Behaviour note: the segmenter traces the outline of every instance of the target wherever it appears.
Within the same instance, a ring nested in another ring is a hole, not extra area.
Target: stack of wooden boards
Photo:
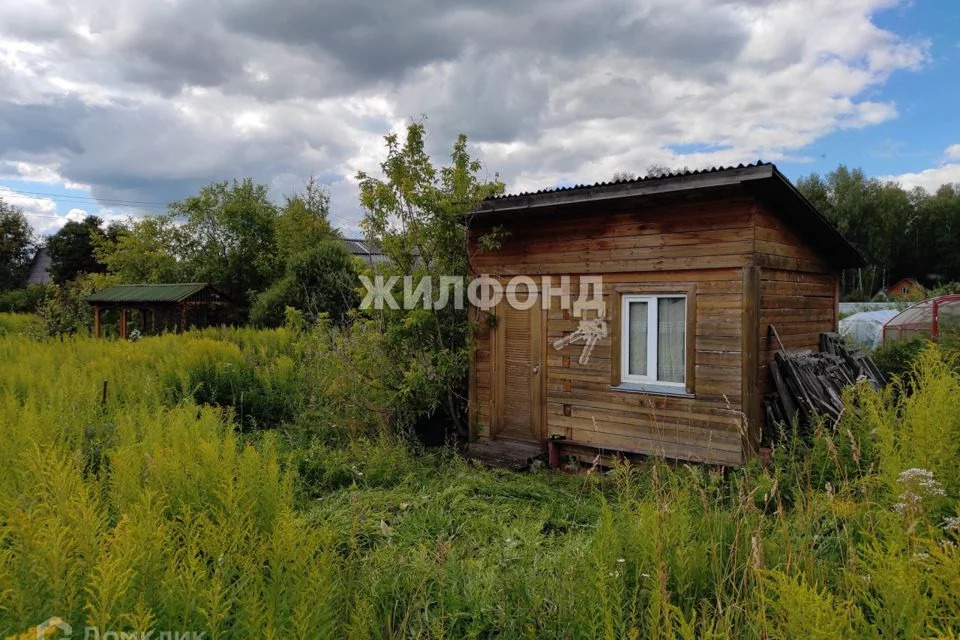
[[[856,349],[849,349],[837,333],[821,333],[820,338],[820,353],[815,353],[809,350],[788,352],[781,347],[770,366],[771,390],[764,398],[766,433],[776,438],[796,419],[800,435],[808,436],[817,416],[836,421],[843,410],[842,392],[844,388],[855,384],[862,378],[875,388],[880,388],[886,384],[884,377],[869,356]],[[776,330],[771,325],[771,332],[776,336]]]

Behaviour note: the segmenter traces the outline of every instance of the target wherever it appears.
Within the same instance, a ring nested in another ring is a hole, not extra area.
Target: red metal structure
[[[912,305],[886,323],[883,329],[883,344],[897,340],[909,340],[917,338],[926,338],[936,341],[946,335],[960,336],[960,294],[951,294],[928,299]]]

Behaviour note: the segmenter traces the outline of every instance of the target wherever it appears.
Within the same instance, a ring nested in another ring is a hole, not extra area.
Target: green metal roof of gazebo
[[[207,288],[212,288],[211,283],[172,283],[170,284],[129,284],[112,286],[93,294],[87,298],[87,302],[92,304],[109,303],[176,303],[184,300]]]

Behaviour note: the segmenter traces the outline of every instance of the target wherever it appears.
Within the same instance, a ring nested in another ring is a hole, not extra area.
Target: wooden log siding
[[[557,352],[551,343],[577,328],[578,321],[560,308],[560,300],[555,298],[545,313],[546,339],[541,343],[546,357],[541,362],[546,406],[542,429],[546,436],[560,435],[569,440],[603,448],[715,463],[732,464],[742,463],[741,374],[741,337],[742,269],[657,273],[605,274],[603,294],[611,335],[598,342],[587,364],[578,363],[579,343]],[[619,326],[615,289],[628,283],[635,290],[656,293],[680,288],[667,282],[688,286],[690,278],[696,280],[694,298],[687,303],[694,316],[692,367],[687,376],[693,379],[693,397],[645,394],[611,389],[619,375],[619,350],[614,347]],[[482,329],[478,338],[473,379],[476,436],[491,438],[492,412],[510,409],[510,390],[497,389],[491,355],[504,338],[498,327]],[[575,278],[571,286],[571,297],[575,299],[579,291]]]
[[[562,436],[579,444],[568,448],[579,453],[595,449],[644,453],[723,464],[738,464],[755,452],[761,435],[761,401],[767,386],[768,365],[778,347],[769,337],[769,326],[775,324],[786,349],[817,348],[820,333],[837,329],[839,266],[862,266],[863,260],[771,165],[756,165],[647,180],[515,196],[486,203],[469,222],[468,247],[472,272],[502,278],[523,274],[532,278],[570,276],[574,299],[579,276],[602,276],[610,336],[598,342],[588,363],[578,364],[580,342],[557,353],[550,343],[576,329],[578,322],[555,301],[540,316],[541,381],[528,385],[541,398],[540,415],[531,417],[533,435]],[[619,297],[625,291],[639,293],[670,292],[688,290],[688,389],[681,395],[642,393],[613,388],[619,379]],[[503,327],[480,330],[470,380],[471,404],[476,436],[495,439],[505,408],[497,385],[502,374],[499,353],[505,351]],[[480,252],[478,239],[499,225],[506,234],[498,251]]]
[[[578,363],[579,344],[558,352],[551,346],[553,341],[576,329],[578,321],[560,309],[560,300],[552,300],[547,316],[546,403],[545,429],[548,436],[558,435],[572,441],[604,448],[693,460],[737,464],[742,460],[739,421],[741,386],[740,363],[740,273],[739,269],[726,271],[605,274],[603,292],[610,334],[597,344],[587,364]],[[622,295],[617,289],[629,284],[629,291],[648,293],[678,292],[691,286],[691,281],[697,281],[694,296],[687,302],[694,324],[692,368],[687,374],[693,381],[693,397],[626,392],[611,388],[619,379],[619,337],[621,333],[617,296]],[[709,339],[713,348],[704,348],[703,339]],[[571,293],[575,297],[580,291],[573,285]]]
[[[723,202],[697,203],[638,214],[598,212],[545,222],[511,222],[509,235],[497,252],[479,253],[476,240],[486,232],[484,228],[470,228],[471,267],[475,274],[489,274],[507,280],[512,275],[527,275],[539,282],[541,275],[571,276],[571,299],[577,299],[580,275],[601,275],[610,335],[597,344],[588,363],[579,365],[580,342],[556,352],[551,343],[577,328],[578,320],[560,308],[560,299],[553,299],[544,314],[542,371],[544,404],[541,433],[600,448],[730,465],[740,464],[744,460],[743,393],[744,268],[753,264],[755,202],[747,199],[731,199]],[[693,381],[692,394],[674,396],[620,391],[612,388],[619,377],[619,350],[614,347],[619,330],[618,298],[623,290],[654,293],[688,289],[694,290],[687,312],[694,314],[688,375]],[[495,437],[496,413],[505,409],[496,398],[495,344],[503,337],[498,327],[479,331],[471,390],[475,435],[482,438]]]
[[[593,274],[743,267],[752,253],[754,226],[748,214],[755,206],[752,201],[729,200],[707,204],[694,204],[644,212],[641,220],[636,213],[606,213],[602,210],[565,219],[510,224],[510,233],[497,252],[480,253],[475,244],[471,248],[471,266],[475,272],[494,275]],[[482,227],[471,228],[472,241],[490,230]]]
[[[760,307],[759,362],[757,384],[760,398],[769,388],[769,363],[773,361],[779,345],[769,329],[771,324],[775,326],[785,349],[791,350],[819,350],[819,333],[837,331],[839,304],[838,288],[839,272],[824,262],[808,244],[804,242],[770,211],[762,211],[756,217],[758,263],[762,265],[760,272]]]

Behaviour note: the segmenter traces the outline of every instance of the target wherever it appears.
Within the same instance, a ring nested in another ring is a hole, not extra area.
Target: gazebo
[[[92,306],[94,315],[94,333],[97,338],[102,337],[104,312],[118,311],[119,338],[127,339],[132,324],[142,333],[159,333],[165,331],[183,331],[189,328],[210,326],[223,320],[223,309],[230,304],[229,300],[209,283],[172,283],[168,284],[127,284],[110,287],[89,296],[86,301]]]

